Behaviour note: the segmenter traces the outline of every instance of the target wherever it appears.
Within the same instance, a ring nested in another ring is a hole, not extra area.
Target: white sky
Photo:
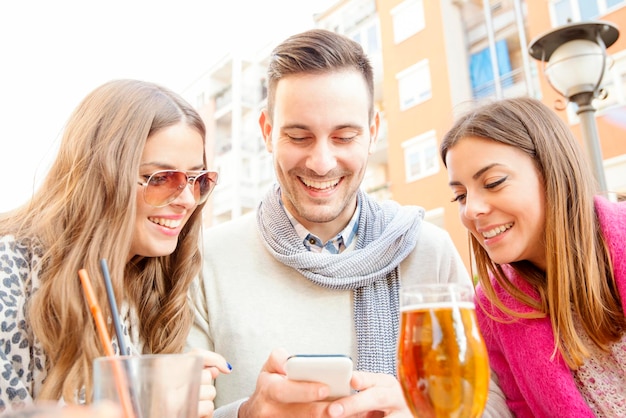
[[[27,200],[47,169],[56,152],[63,127],[75,106],[92,90],[104,82],[118,78],[135,78],[159,83],[181,93],[242,38],[245,45],[257,43],[262,46],[273,40],[279,40],[313,25],[312,14],[326,10],[337,0],[121,0],[100,1],[80,0],[8,0],[0,3],[0,212],[13,208]]]

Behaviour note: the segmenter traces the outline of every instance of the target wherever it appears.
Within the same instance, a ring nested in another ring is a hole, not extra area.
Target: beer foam
[[[474,310],[475,306],[473,302],[469,301],[446,301],[444,302],[428,302],[416,304],[413,304],[401,307],[400,312],[414,311],[422,311],[438,309],[469,309]]]

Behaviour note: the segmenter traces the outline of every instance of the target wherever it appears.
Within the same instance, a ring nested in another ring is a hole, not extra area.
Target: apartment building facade
[[[427,210],[426,218],[449,231],[468,267],[470,262],[467,234],[458,219],[457,206],[452,203],[445,168],[439,159],[438,148],[441,138],[458,114],[478,102],[499,97],[529,96],[537,98],[552,107],[561,100],[561,109],[554,109],[569,125],[578,139],[582,136],[574,105],[565,106],[563,100],[548,84],[543,74],[543,66],[528,55],[528,44],[535,37],[563,23],[590,20],[607,20],[626,30],[626,0],[338,0],[333,6],[315,18],[315,25],[347,35],[362,45],[372,61],[376,75],[375,104],[382,117],[382,128],[376,153],[371,157],[363,187],[379,199],[393,198],[403,204],[418,204]],[[265,103],[265,71],[272,46],[271,42],[266,48],[246,55],[234,51],[217,63],[186,92],[186,96],[200,111],[209,129],[208,153],[212,166],[220,172],[220,179],[204,214],[208,225],[226,221],[253,210],[274,179],[271,155],[265,150],[257,122],[259,113]],[[626,34],[608,49],[613,64],[606,77],[607,99],[595,102],[598,127],[608,186],[615,191],[626,191]]]
[[[468,268],[471,260],[467,234],[458,218],[458,208],[451,200],[451,193],[447,184],[447,174],[438,154],[438,147],[442,137],[457,115],[477,103],[500,97],[532,96],[552,107],[566,121],[578,139],[582,136],[574,105],[568,105],[548,84],[543,74],[543,65],[528,56],[528,44],[533,38],[564,23],[588,20],[607,20],[626,28],[626,1],[588,0],[525,0],[377,0],[383,55],[385,110],[388,127],[388,155],[390,192],[394,199],[404,204],[419,204],[427,210],[427,218],[449,231]],[[598,128],[609,190],[626,191],[626,125],[621,121],[626,115],[624,96],[626,69],[622,61],[626,40],[626,35],[607,50],[614,62],[604,85],[609,94],[606,100],[596,102]]]
[[[258,123],[259,114],[265,102],[266,97],[265,74],[269,53],[265,47],[258,51],[232,51],[220,59],[183,94],[194,105],[207,125],[207,157],[211,168],[219,172],[218,183],[204,210],[204,224],[208,226],[230,220],[254,210],[265,192],[274,181],[274,173],[270,154],[266,151]]]
[[[200,112],[208,128],[207,153],[211,167],[219,172],[218,184],[208,202],[204,213],[205,225],[211,225],[233,219],[255,209],[262,197],[275,181],[272,157],[265,148],[258,123],[258,117],[266,102],[266,71],[271,50],[281,39],[268,43],[265,47],[252,51],[233,51],[222,58],[183,94]],[[374,68],[376,105],[379,110],[383,101],[382,80],[382,54],[375,0],[340,1],[327,12],[319,16],[312,26],[325,27],[352,37],[363,45]],[[387,159],[386,122],[383,118],[376,147],[370,157],[363,184],[364,190],[379,199],[391,198],[388,180]]]

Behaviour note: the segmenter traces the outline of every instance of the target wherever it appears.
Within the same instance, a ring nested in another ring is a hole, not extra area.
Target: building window
[[[397,44],[417,33],[425,27],[423,0],[406,0],[391,10],[392,23],[394,38],[394,42]]]
[[[367,55],[371,55],[379,53],[381,48],[380,47],[379,30],[378,21],[379,20],[375,19],[367,24],[360,27],[354,32],[350,36],[353,40],[361,45],[364,51]]]
[[[405,176],[407,183],[435,174],[439,171],[439,159],[437,143],[435,132],[436,131],[432,130],[401,143],[404,150],[405,170]]]
[[[378,22],[377,20],[366,27],[365,31],[366,33],[365,39],[368,40],[364,43],[367,45],[367,53],[372,54],[380,52],[380,46],[379,33]]]
[[[554,26],[558,26],[573,22],[577,22],[597,19],[599,17],[611,11],[616,8],[626,6],[626,0],[551,0],[551,7],[552,19]]]
[[[488,47],[470,55],[470,78],[473,97],[478,99],[495,95],[495,85],[494,74],[490,48]],[[496,67],[499,74],[499,78],[500,86],[504,88],[510,87],[514,84],[513,73],[507,41],[506,39],[501,39],[495,43]]]
[[[431,78],[429,68],[429,61],[425,59],[397,74],[399,98],[400,100],[400,110],[402,111],[430,99],[432,95]]]

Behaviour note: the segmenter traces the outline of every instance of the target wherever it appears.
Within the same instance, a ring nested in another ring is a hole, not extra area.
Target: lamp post
[[[588,22],[567,24],[539,36],[532,40],[529,46],[529,54],[537,60],[547,62],[544,72],[550,85],[560,94],[568,100],[577,104],[577,114],[580,119],[583,138],[598,184],[603,192],[608,191],[605,177],[601,150],[595,117],[595,109],[592,104],[592,100],[599,97],[604,97],[605,93],[600,87],[607,65],[607,58],[606,49],[616,41],[619,35],[617,27],[611,23],[602,21],[590,21]]]

